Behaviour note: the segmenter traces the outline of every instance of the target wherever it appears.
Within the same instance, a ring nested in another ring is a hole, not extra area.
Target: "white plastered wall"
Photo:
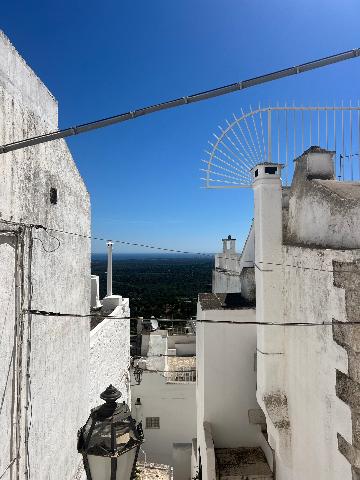
[[[291,474],[282,461],[282,450],[277,447],[277,471],[280,480],[324,479],[329,480],[352,480],[350,465],[338,449],[337,433],[341,434],[348,442],[352,443],[351,413],[349,407],[338,398],[335,392],[336,368],[347,374],[348,357],[345,350],[334,342],[331,323],[333,319],[342,321],[346,320],[344,290],[334,286],[332,260],[351,261],[360,256],[360,251],[349,251],[321,250],[299,247],[284,247],[284,265],[290,265],[283,268],[284,282],[288,287],[284,289],[284,319],[289,322],[329,323],[329,326],[310,327],[298,326],[285,328],[285,356],[286,360],[285,387],[288,399],[291,436]]]
[[[173,465],[173,443],[181,444],[189,443],[196,433],[196,423],[195,382],[181,383],[167,383],[164,374],[155,372],[144,372],[140,385],[135,385],[132,379],[132,410],[138,421],[142,420],[145,438],[145,442],[142,448],[146,453],[147,461]],[[146,417],[160,417],[160,429],[146,429]],[[138,397],[142,403],[140,407],[135,406]],[[188,461],[189,471],[191,459],[189,454]],[[187,480],[180,476],[175,480]]]
[[[260,428],[249,423],[248,410],[258,408],[256,400],[256,372],[255,368],[256,342],[256,325],[229,325],[220,321],[232,320],[237,322],[255,321],[255,309],[249,308],[230,310],[202,310],[198,302],[197,320],[211,319],[220,322],[215,324],[204,323],[198,322],[197,327],[197,447],[200,451],[203,463],[208,447],[204,430],[204,421],[211,433],[215,448],[246,446],[258,446],[260,442]]]
[[[130,312],[128,308],[125,313],[120,305],[112,313],[109,317],[105,319],[90,332],[90,382],[89,403],[91,408],[103,403],[99,396],[107,387],[110,384],[114,385],[123,394],[120,400],[130,404],[129,374],[130,360],[130,322],[128,318],[120,319],[120,317],[130,317]],[[127,301],[128,306],[128,299],[123,299],[124,304]],[[113,320],[111,317],[117,317]]]
[[[11,422],[20,426],[21,436],[19,461],[15,461],[5,474],[3,480],[15,478],[16,470],[23,479],[27,462],[30,476],[39,480],[67,480],[73,477],[80,461],[76,448],[77,431],[88,415],[89,363],[89,318],[49,317],[23,315],[24,338],[17,350],[23,361],[22,369],[13,370],[12,357],[14,342],[15,305],[21,305],[14,299],[15,243],[2,237],[0,244],[0,260],[2,281],[0,285],[0,311],[4,319],[0,352],[1,364],[5,367],[0,370],[0,389],[5,395],[0,420],[0,475],[16,455]],[[2,155],[0,169],[0,218],[28,224],[38,224],[58,230],[75,232],[85,236],[90,235],[90,202],[88,193],[64,141],[54,142]],[[38,229],[33,229],[33,246],[29,242],[29,228],[26,233],[20,270],[24,272],[24,280],[21,288],[25,296],[25,307],[53,312],[88,314],[90,302],[90,241],[86,238]],[[4,34],[0,33],[0,143],[4,144],[57,128],[57,104],[52,96],[19,55]],[[14,396],[12,388],[17,377],[22,385],[20,396]],[[50,187],[57,188],[57,205],[50,204]],[[12,408],[18,400],[20,407],[18,414],[12,414]],[[28,449],[23,446],[28,435]]]

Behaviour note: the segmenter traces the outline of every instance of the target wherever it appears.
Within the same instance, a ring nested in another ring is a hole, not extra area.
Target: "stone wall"
[[[338,432],[338,446],[340,451],[348,461],[352,468],[353,480],[360,480],[360,416],[359,412],[360,402],[360,303],[359,299],[360,283],[360,259],[358,258],[352,262],[343,262],[333,261],[334,279],[334,285],[342,289],[345,295],[345,301],[346,319],[335,319],[333,330],[333,339],[346,350],[348,357],[348,368],[346,374],[339,370],[336,373],[336,394],[351,409],[352,436],[345,439],[341,432]],[[352,322],[351,326],[346,322]]]
[[[284,283],[283,287],[284,303],[283,321],[287,323],[304,323],[305,325],[285,327],[284,342],[285,373],[283,389],[286,393],[287,408],[286,415],[281,414],[281,409],[277,408],[278,418],[283,419],[288,415],[289,425],[276,424],[272,421],[270,409],[267,410],[269,440],[276,453],[277,474],[279,479],[294,480],[325,478],[329,480],[345,479],[351,480],[351,466],[338,449],[338,434],[351,443],[352,439],[351,411],[349,407],[337,397],[340,382],[348,373],[348,354],[333,338],[333,321],[348,322],[344,289],[336,284],[333,269],[334,262],[346,262],[360,256],[360,251],[323,250],[304,247],[285,246],[283,252],[283,263],[282,270]]]

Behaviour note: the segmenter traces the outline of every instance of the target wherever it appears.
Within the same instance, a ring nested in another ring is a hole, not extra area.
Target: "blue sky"
[[[286,0],[180,0],[75,0],[69,1],[37,0],[13,0],[1,6],[1,26],[19,51],[59,101],[59,123],[62,128],[241,80],[360,46],[360,3],[355,0]],[[359,100],[360,60],[356,59],[205,102],[159,113],[67,140],[91,196],[93,235],[196,251],[213,252],[219,250],[221,237],[230,233],[238,238],[240,245],[245,238],[252,216],[252,190],[201,190],[201,158],[213,131],[231,115],[258,103],[293,102],[311,104]],[[103,243],[93,242],[94,252],[106,251]],[[117,252],[142,251],[123,247],[115,247]]]

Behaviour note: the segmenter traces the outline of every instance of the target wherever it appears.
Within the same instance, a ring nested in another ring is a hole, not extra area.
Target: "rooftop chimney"
[[[319,179],[330,180],[335,179],[334,167],[334,163],[333,159],[335,152],[327,150],[317,146],[312,146],[301,155],[295,161],[296,168],[294,177],[294,179],[300,167],[306,172],[306,179]]]
[[[222,239],[223,245],[223,253],[227,253],[227,252],[231,253],[235,253],[235,245],[236,239],[232,238],[231,235],[227,235],[229,236],[225,239]]]
[[[107,253],[108,257],[107,270],[107,296],[112,296],[112,251],[113,243],[111,240],[107,242]]]
[[[254,197],[255,264],[256,298],[256,320],[261,323],[268,322],[281,323],[283,314],[282,303],[282,276],[281,272],[282,256],[282,198],[281,171],[282,165],[271,163],[264,163],[256,165],[252,170]],[[262,406],[264,394],[270,392],[278,390],[282,385],[283,363],[283,330],[280,326],[273,328],[259,325],[257,330],[258,366],[258,386],[257,395],[260,406]]]

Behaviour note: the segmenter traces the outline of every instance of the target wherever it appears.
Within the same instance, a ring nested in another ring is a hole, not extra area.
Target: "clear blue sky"
[[[59,103],[60,127],[74,125],[247,78],[360,46],[360,2],[356,0],[216,0],[67,0],[13,0],[1,3],[1,26],[19,51],[56,97]],[[284,102],[325,103],[359,98],[360,60],[356,59],[309,73],[194,105],[160,113],[70,139],[68,143],[91,195],[92,207],[92,233],[96,235],[196,251],[214,252],[220,248],[220,239],[231,232],[242,244],[252,216],[252,192],[247,190],[205,190],[200,188],[200,161],[213,131],[228,118],[250,104]],[[104,245],[94,242],[94,251],[104,251]],[[115,251],[131,251],[123,246]]]

